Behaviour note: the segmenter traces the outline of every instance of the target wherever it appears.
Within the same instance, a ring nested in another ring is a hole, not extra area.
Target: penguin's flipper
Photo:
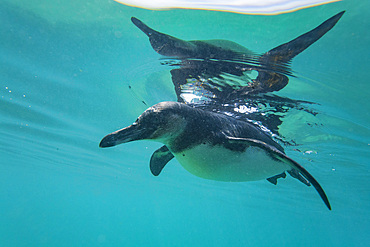
[[[191,57],[194,53],[195,45],[187,41],[182,40],[166,34],[157,31],[149,27],[137,18],[133,17],[131,19],[132,23],[136,26],[148,36],[151,44],[154,50],[161,55],[165,56],[182,57]]]
[[[319,39],[335,26],[335,25],[343,15],[345,11],[343,11],[325,21],[317,27],[310,31],[294,39],[289,42],[283,44],[265,53],[260,59],[261,60],[268,63],[275,62],[273,63],[280,62],[288,62],[297,55],[303,51]]]
[[[320,185],[316,180],[308,171],[295,161],[274,147],[263,142],[258,140],[246,138],[227,137],[228,141],[234,143],[241,143],[259,147],[263,149],[269,153],[273,157],[285,163],[290,166],[295,170],[296,170],[313,185],[316,190],[330,211],[331,207],[328,199],[324,191]]]
[[[174,156],[165,145],[164,145],[153,153],[150,160],[150,169],[152,173],[154,176],[158,176],[161,172],[164,167]]]
[[[259,74],[254,83],[257,88],[259,92],[268,92],[281,90],[283,88],[288,84],[288,78],[280,73],[275,72],[278,68],[284,65],[288,65],[291,59],[303,51],[319,39],[335,26],[335,25],[343,15],[345,11],[343,11],[325,21],[314,29],[288,42],[274,48],[262,55],[259,60],[263,67],[269,68],[266,70],[260,70]]]

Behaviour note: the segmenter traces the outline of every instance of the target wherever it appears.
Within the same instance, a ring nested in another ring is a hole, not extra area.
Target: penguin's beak
[[[129,142],[139,140],[145,139],[144,135],[146,131],[141,128],[140,129],[136,123],[125,128],[116,131],[110,134],[109,134],[102,139],[99,145],[102,148],[115,146],[120,144]]]

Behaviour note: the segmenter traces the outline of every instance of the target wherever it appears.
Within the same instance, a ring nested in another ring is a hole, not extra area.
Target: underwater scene
[[[257,12],[220,10],[219,6],[148,9],[109,0],[90,1],[0,0],[0,246],[274,246],[368,246],[370,242],[370,186],[368,178],[370,165],[370,114],[368,73],[369,67],[370,24],[368,14],[370,2],[357,0],[334,1],[328,4],[299,7],[280,12]]]

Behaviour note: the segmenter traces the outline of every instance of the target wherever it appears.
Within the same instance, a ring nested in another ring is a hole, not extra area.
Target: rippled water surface
[[[369,88],[368,78],[370,30],[367,10],[370,6],[366,1],[343,1],[277,16],[252,16],[221,12],[194,10],[151,11],[125,6],[112,1],[15,1],[1,0],[0,7],[0,246],[368,246],[370,192],[369,181]],[[158,30],[186,40],[199,39],[227,39],[238,43],[257,53],[263,53],[308,31],[342,10],[347,11],[336,26],[321,39],[293,60],[292,68],[296,76],[276,95],[318,103],[311,106],[318,114],[314,115],[296,109],[289,112],[279,130],[288,140],[294,139],[298,146],[286,147],[286,153],[307,168],[325,189],[333,209],[329,212],[312,187],[308,188],[289,177],[275,186],[265,181],[245,183],[227,183],[205,180],[189,174],[173,159],[160,176],[154,177],[149,170],[149,157],[161,144],[153,142],[135,142],[109,149],[100,149],[98,145],[102,137],[113,131],[131,124],[147,107],[161,101],[176,100],[168,67],[161,65],[161,57],[152,50],[146,36],[130,22],[131,15],[139,18]]]

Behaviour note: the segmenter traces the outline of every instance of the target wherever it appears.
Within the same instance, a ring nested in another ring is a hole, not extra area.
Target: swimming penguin
[[[253,124],[224,115],[195,108],[179,102],[162,102],[149,108],[130,126],[112,133],[103,138],[100,143],[99,147],[109,147],[128,142],[140,140],[152,140],[165,144],[153,154],[150,161],[150,168],[153,174],[157,176],[171,159],[175,157],[186,170],[196,176],[212,180],[232,182],[254,181],[268,178],[275,184],[278,177],[285,177],[285,171],[301,181],[307,185],[312,184],[317,191],[328,208],[331,209],[327,196],[317,181],[299,164],[284,154],[284,149],[263,131]]]

